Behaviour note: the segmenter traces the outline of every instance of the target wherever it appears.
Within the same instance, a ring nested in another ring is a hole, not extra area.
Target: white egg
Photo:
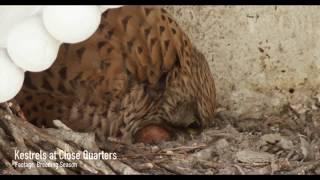
[[[7,53],[4,49],[0,49],[0,103],[6,102],[6,101],[10,100],[16,96],[21,89],[23,85],[24,77],[24,71],[20,68],[15,65],[10,59]]]
[[[15,5],[11,5],[9,6],[0,6],[0,47],[5,48],[7,47],[7,40],[8,34],[13,26],[21,22],[27,18],[41,12],[42,6],[31,6]]]
[[[101,13],[102,13],[108,9],[117,8],[121,7],[123,5],[101,5],[99,6]]]
[[[79,6],[46,6],[43,10],[43,20],[46,28],[54,37],[60,41],[70,43],[75,43],[83,41],[89,38],[97,29],[100,23],[101,17],[101,13],[98,6],[83,6],[77,5]]]
[[[9,55],[15,64],[25,70],[35,72],[39,72],[48,69],[52,65],[56,58],[58,53],[59,47],[61,43],[52,37],[46,30],[40,17],[31,17],[26,20],[20,23],[14,27],[9,34],[8,39],[8,47],[7,47]]]

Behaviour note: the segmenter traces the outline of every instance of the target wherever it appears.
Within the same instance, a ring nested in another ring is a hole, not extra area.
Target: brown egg
[[[149,125],[139,130],[137,134],[136,135],[136,141],[148,144],[153,143],[157,143],[162,141],[166,141],[170,139],[171,137],[171,136],[168,130],[157,125]]]

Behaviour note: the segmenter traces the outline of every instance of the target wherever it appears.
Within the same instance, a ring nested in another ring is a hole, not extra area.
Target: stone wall
[[[209,63],[216,82],[219,106],[229,110],[230,115],[252,117],[278,113],[285,104],[299,104],[308,105],[312,98],[317,97],[320,83],[320,6],[165,6],[168,10],[187,33],[196,46],[204,53]]]

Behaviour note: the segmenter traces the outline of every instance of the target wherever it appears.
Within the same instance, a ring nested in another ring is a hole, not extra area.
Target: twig
[[[312,162],[306,163],[303,165],[289,172],[289,174],[293,174],[297,175],[300,174],[298,175],[305,174],[307,172],[312,170],[319,166],[320,166],[320,161],[318,160],[317,162],[317,160]]]
[[[79,150],[63,141],[73,140],[77,143],[84,146],[89,148],[88,151],[96,151],[99,149],[95,149],[94,143],[90,142],[95,140],[88,135],[83,137],[77,137],[85,134],[75,133],[71,131],[64,130],[60,131],[60,136],[58,132],[54,130],[48,131],[53,134],[49,134],[47,131],[38,128],[30,124],[29,122],[20,120],[13,115],[9,115],[0,109],[0,114],[2,125],[4,125],[9,131],[17,145],[17,149],[21,150],[21,152],[25,152],[30,149],[25,145],[28,144],[37,149],[41,148],[43,142],[50,144],[63,151],[70,152],[76,152]],[[91,161],[87,160],[78,160],[77,162],[82,170],[84,170],[93,173],[114,174],[114,172],[100,160]],[[11,143],[8,142],[0,136],[0,148],[12,159],[14,159],[12,152],[13,152],[13,148],[6,147]],[[51,168],[51,170],[59,174],[65,174],[70,170],[65,169],[55,170]],[[40,168],[36,168],[30,173],[45,173]],[[69,133],[68,136],[62,136],[61,133]],[[88,143],[79,143],[80,139]],[[52,135],[56,132],[56,136]],[[23,139],[29,139],[26,141]],[[49,163],[51,161],[46,161]]]
[[[197,149],[203,149],[207,147],[207,145],[199,145],[197,146],[184,146],[173,148],[168,148],[160,150],[163,152],[172,151],[181,151],[186,150],[187,152]]]
[[[236,164],[231,165],[233,166],[239,171],[241,175],[245,175],[245,173],[242,168],[238,165]]]

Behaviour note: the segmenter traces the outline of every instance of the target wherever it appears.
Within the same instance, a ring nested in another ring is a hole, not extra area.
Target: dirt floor
[[[204,174],[208,175],[221,174],[320,174],[320,115],[318,98],[314,102],[308,107],[300,105],[287,105],[279,115],[257,119],[240,119],[230,118],[223,109],[218,109],[216,119],[211,127],[198,134],[191,130],[178,135],[176,140],[155,145],[136,144],[132,145],[126,145],[112,139],[108,143],[100,145],[100,149],[112,152],[117,152],[118,156],[117,161],[106,161],[103,170],[97,161],[91,163],[78,161],[77,163],[89,164],[76,169],[69,169],[62,171],[45,169],[37,171],[20,168],[13,168],[10,164],[12,149],[22,147],[34,151],[41,149],[46,150],[51,149],[55,146],[65,150],[79,147],[86,148],[94,148],[90,134],[81,134],[76,141],[78,134],[74,131],[74,135],[66,135],[65,133],[73,133],[66,127],[57,125],[58,132],[34,128],[30,125],[20,124],[21,119],[9,118],[0,112],[1,121],[0,126],[6,133],[0,133],[0,160],[0,174]],[[24,140],[15,136],[14,134],[24,134]],[[48,133],[52,137],[45,137],[44,132]],[[14,120],[11,126],[8,120]],[[13,146],[9,149],[5,146]],[[15,125],[18,129],[12,128]],[[52,140],[53,135],[56,140]],[[22,140],[25,145],[21,145]]]

